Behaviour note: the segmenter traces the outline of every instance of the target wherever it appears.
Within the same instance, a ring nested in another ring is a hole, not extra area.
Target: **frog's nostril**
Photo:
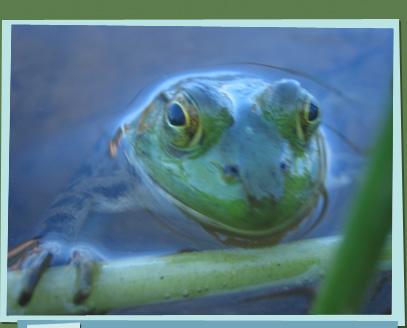
[[[239,169],[237,165],[226,165],[224,169],[224,173],[229,176],[236,177],[240,176],[239,175]]]

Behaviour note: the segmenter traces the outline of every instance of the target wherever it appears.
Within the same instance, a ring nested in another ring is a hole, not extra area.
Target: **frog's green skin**
[[[325,176],[325,151],[323,138],[318,128],[321,117],[321,111],[315,99],[294,80],[282,80],[272,83],[249,76],[231,73],[208,77],[195,76],[176,81],[173,85],[159,91],[152,102],[137,110],[133,117],[120,127],[109,144],[109,157],[99,150],[100,157],[84,165],[76,179],[56,198],[45,215],[36,233],[42,244],[40,252],[27,251],[19,265],[21,269],[34,267],[35,277],[29,276],[20,297],[21,305],[28,302],[42,269],[42,263],[59,252],[61,241],[73,242],[83,222],[91,211],[114,212],[143,207],[159,215],[163,206],[156,202],[164,200],[179,208],[178,215],[185,214],[210,229],[248,237],[276,234],[295,225],[309,213],[317,202]],[[89,255],[85,252],[77,252],[75,258],[81,276],[89,276]],[[80,287],[75,299],[77,303],[89,295],[88,286],[85,282],[85,288]],[[32,257],[42,259],[37,261],[23,259]]]

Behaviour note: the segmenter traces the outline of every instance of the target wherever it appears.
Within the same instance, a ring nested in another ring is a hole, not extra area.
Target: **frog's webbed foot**
[[[26,305],[30,301],[36,286],[42,275],[49,266],[53,256],[49,249],[48,250],[39,246],[39,240],[34,239],[9,252],[8,256],[8,260],[10,268],[20,271],[22,273],[21,284],[21,288],[18,299],[18,303],[22,306]]]
[[[15,270],[21,273],[21,285],[18,297],[18,303],[22,306],[27,305],[30,301],[37,285],[45,271],[50,267],[51,261],[54,257],[58,257],[60,250],[60,244],[53,242],[45,242],[41,243],[39,239],[34,239],[10,251],[8,255],[8,265],[10,269]],[[68,264],[76,269],[77,283],[74,290],[73,303],[78,304],[88,298],[92,291],[93,283],[93,276],[96,266],[96,261],[100,258],[88,249],[75,249]]]

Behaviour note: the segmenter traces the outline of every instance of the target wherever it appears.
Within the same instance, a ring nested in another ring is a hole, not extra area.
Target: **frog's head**
[[[160,189],[185,213],[203,223],[236,233],[246,235],[270,234],[293,225],[304,217],[316,203],[324,175],[324,146],[318,127],[321,116],[320,108],[315,99],[294,80],[282,80],[273,84],[241,76],[226,76],[219,79],[190,79],[179,82],[171,88],[160,93],[132,124],[135,128],[130,131],[135,160]]]

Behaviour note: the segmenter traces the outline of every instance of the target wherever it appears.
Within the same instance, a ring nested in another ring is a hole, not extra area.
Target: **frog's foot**
[[[21,306],[25,306],[30,302],[36,287],[44,272],[48,269],[53,258],[58,259],[61,255],[61,245],[57,242],[43,242],[39,239],[34,239],[8,252],[8,263],[9,269],[17,271],[21,273],[21,287],[18,298],[18,302]],[[96,266],[96,261],[101,258],[89,250],[85,248],[83,249],[76,249],[71,257],[69,264],[75,268],[77,277],[77,283],[74,292],[73,303],[79,304],[91,295],[92,288],[93,276]],[[66,261],[66,255],[62,254],[62,258]]]
[[[37,284],[42,275],[49,266],[53,256],[51,251],[48,249],[40,247],[38,240],[33,240],[22,245],[18,248],[11,250],[8,255],[9,265],[11,265],[11,269],[21,271],[22,275],[21,284],[21,288],[18,299],[18,303],[22,306],[26,305],[30,300]]]
[[[70,264],[75,266],[77,273],[77,284],[76,289],[74,293],[74,303],[78,305],[83,301],[88,298],[92,291],[93,285],[93,276],[95,271],[96,265],[95,256],[89,252],[84,250],[76,250],[72,256]]]

